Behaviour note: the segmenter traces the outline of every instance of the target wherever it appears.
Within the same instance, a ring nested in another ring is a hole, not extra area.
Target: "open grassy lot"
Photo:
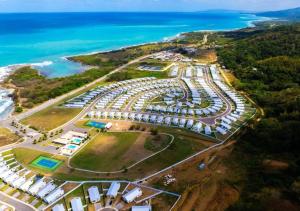
[[[76,155],[71,159],[71,163],[72,167],[76,167],[90,170],[101,171],[114,171],[121,170],[127,166],[151,154],[151,151],[144,149],[144,145],[148,135],[146,134],[135,132],[126,132],[122,133],[110,133],[100,134]]]
[[[81,109],[66,108],[58,107],[50,107],[48,108],[43,110],[39,112],[38,112],[31,116],[22,120],[22,124],[29,125],[39,130],[44,131],[49,131],[67,122],[80,113]]]
[[[162,62],[156,61],[158,62],[154,62],[151,60],[146,60],[144,63],[142,60],[142,62],[135,64],[131,65],[127,68],[122,71],[111,75],[111,76],[106,80],[111,82],[114,81],[120,81],[132,79],[137,78],[149,77],[164,78],[168,78],[168,70],[166,71],[147,71],[139,70],[139,66],[148,64],[146,65],[159,66],[166,67],[171,64],[167,62]]]
[[[0,128],[0,146],[3,146],[15,143],[20,137],[16,135],[9,130],[5,128]]]

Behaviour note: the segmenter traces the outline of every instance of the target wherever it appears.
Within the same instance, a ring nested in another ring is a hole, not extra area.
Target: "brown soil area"
[[[263,163],[264,167],[269,170],[284,170],[288,168],[289,166],[289,164],[281,161],[273,160],[267,160],[269,159],[263,161]]]
[[[199,56],[198,61],[202,63],[212,63],[217,61],[217,56],[215,51],[210,49],[206,49],[201,51],[201,55]]]
[[[123,155],[123,159],[126,161],[135,161],[135,162],[140,160],[154,153],[150,151],[145,149],[144,146],[146,140],[150,135],[147,133],[141,133],[131,148]]]
[[[191,211],[189,210],[206,211],[224,210],[229,206],[239,199],[239,192],[225,183],[224,181],[230,172],[225,166],[223,162],[224,157],[228,156],[231,152],[233,147],[233,142],[219,148],[203,154],[192,160],[191,161],[178,166],[167,172],[164,175],[170,174],[176,178],[176,182],[166,187],[163,184],[163,175],[160,175],[148,182],[152,185],[156,185],[164,187],[168,190],[182,194],[181,198],[174,210],[179,211]],[[205,170],[199,170],[198,165],[203,162],[206,164]]]
[[[93,149],[91,149],[91,153],[95,154],[96,155],[100,154],[109,150],[111,150],[116,143],[117,141],[115,137],[111,136],[104,136],[106,137],[102,137],[101,141],[96,142],[94,145]]]

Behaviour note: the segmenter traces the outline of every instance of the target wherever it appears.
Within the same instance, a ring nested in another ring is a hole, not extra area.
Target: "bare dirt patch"
[[[271,160],[267,159],[263,161],[263,164],[266,169],[273,170],[284,170],[288,168],[289,166],[289,164],[285,162],[275,160]]]
[[[135,142],[130,148],[123,156],[123,159],[126,161],[132,161],[136,162],[143,159],[144,158],[154,153],[150,151],[144,148],[144,147],[146,140],[150,135],[151,134],[145,133],[141,133]]]
[[[97,155],[108,151],[112,149],[113,147],[117,142],[116,137],[110,136],[105,136],[94,144],[93,149],[92,147],[90,153],[93,154]]]
[[[9,130],[5,128],[0,128],[0,146],[3,146],[15,143],[19,138],[20,137],[16,135]]]

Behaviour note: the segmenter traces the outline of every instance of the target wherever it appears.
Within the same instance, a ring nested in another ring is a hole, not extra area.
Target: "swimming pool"
[[[74,150],[78,148],[78,146],[70,144],[70,145],[65,146],[67,147],[67,149]]]
[[[86,123],[86,126],[93,127],[99,129],[104,129],[105,128],[107,124],[106,123],[91,121],[90,121]]]
[[[31,165],[38,168],[43,169],[50,171],[54,171],[62,162],[62,161],[50,158],[43,156],[41,156],[39,157],[32,162]]]
[[[83,139],[79,138],[74,138],[70,141],[73,143],[78,145],[81,144],[81,143]]]

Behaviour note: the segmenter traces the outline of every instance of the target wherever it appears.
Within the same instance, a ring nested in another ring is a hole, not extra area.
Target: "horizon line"
[[[171,11],[139,11],[135,10],[129,11],[131,10],[125,11],[81,11],[14,11],[4,12],[0,12],[0,14],[32,14],[37,13],[35,14],[48,13],[194,13],[209,12],[218,11],[227,12],[246,13],[252,13],[269,12],[267,11],[262,11],[244,10],[240,10],[220,9],[209,9],[207,10],[187,11],[175,11],[177,10]]]

